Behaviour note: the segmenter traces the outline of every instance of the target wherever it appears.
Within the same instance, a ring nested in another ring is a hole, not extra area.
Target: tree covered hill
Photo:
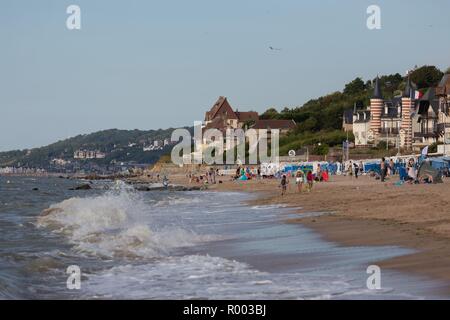
[[[100,131],[94,133],[78,135],[74,137],[56,142],[47,146],[31,149],[0,152],[0,166],[20,166],[37,168],[47,168],[53,159],[74,160],[74,152],[78,150],[96,150],[106,154],[106,158],[89,160],[93,161],[97,164],[108,164],[112,161],[121,162],[152,163],[156,162],[161,155],[170,151],[170,146],[166,147],[161,150],[149,151],[143,151],[143,147],[152,144],[154,140],[159,140],[170,139],[173,128],[168,129],[150,130],[126,130],[112,129]]]

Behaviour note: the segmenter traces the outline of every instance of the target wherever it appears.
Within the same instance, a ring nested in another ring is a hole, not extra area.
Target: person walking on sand
[[[389,168],[391,177],[392,176],[396,174],[395,169],[395,164],[392,158],[391,158],[389,162]]]
[[[311,171],[308,171],[307,176],[307,180],[309,193],[312,189],[314,181],[314,177]]]
[[[348,173],[351,178],[353,177],[353,164],[351,160],[348,165]]]
[[[380,174],[381,182],[384,182],[385,180],[386,175],[387,171],[387,167],[385,162],[385,158],[384,157],[381,159],[380,170]]]
[[[355,162],[353,165],[354,168],[355,178],[358,179],[359,167],[357,163]]]
[[[296,181],[298,192],[301,193],[302,191],[304,180],[304,175],[303,171],[299,169],[300,170],[297,170],[295,177],[296,177]]]
[[[322,171],[321,166],[319,163],[317,166],[316,180],[318,181],[322,181]]]
[[[236,170],[235,179],[236,180],[240,178],[241,176],[241,168],[239,165]]]
[[[284,195],[286,192],[287,187],[287,183],[288,183],[286,175],[283,175],[281,180],[280,185],[282,190],[281,192],[281,196],[285,196]]]

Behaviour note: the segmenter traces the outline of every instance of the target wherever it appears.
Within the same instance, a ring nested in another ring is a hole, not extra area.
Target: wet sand
[[[395,186],[394,182],[398,179],[393,178],[384,183],[364,175],[358,179],[334,175],[329,182],[316,183],[312,191],[299,194],[292,178],[286,195],[282,197],[278,181],[273,179],[245,181],[232,181],[227,177],[220,177],[223,183],[210,186],[209,190],[256,192],[259,199],[250,201],[252,205],[282,204],[297,208],[300,217],[287,221],[291,223],[300,223],[320,233],[324,239],[348,246],[393,245],[416,249],[417,253],[391,259],[376,264],[382,267],[434,278],[442,282],[443,291],[450,293],[450,181],[446,180],[443,184],[429,185],[409,185]],[[315,216],[302,215],[311,212],[326,213]],[[175,182],[186,183],[186,178],[180,176]]]

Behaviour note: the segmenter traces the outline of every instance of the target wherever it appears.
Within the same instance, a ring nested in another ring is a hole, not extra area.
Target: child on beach
[[[322,181],[327,182],[329,181],[329,172],[327,168],[322,174]]]

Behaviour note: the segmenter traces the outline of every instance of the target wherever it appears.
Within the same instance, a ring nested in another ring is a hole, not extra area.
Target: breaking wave
[[[167,255],[171,249],[193,245],[202,241],[211,240],[211,237],[198,235],[192,231],[176,226],[160,226],[154,214],[159,203],[152,204],[146,203],[142,197],[130,187],[123,183],[116,183],[115,187],[102,195],[84,198],[74,197],[53,205],[43,211],[38,219],[38,227],[48,228],[55,233],[63,235],[74,245],[77,252],[82,253],[99,255],[106,258],[119,257],[135,258],[140,257],[155,257]]]

